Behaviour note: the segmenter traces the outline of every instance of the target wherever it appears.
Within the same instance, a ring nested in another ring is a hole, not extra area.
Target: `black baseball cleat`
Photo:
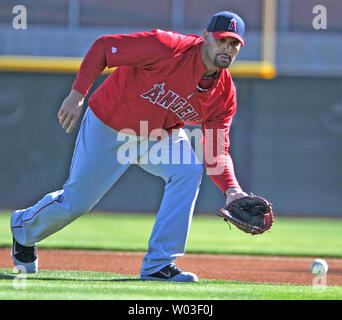
[[[140,276],[140,280],[151,280],[164,281],[185,282],[197,282],[198,278],[196,274],[188,272],[185,272],[179,269],[176,265],[172,264],[171,264],[154,273],[149,275],[142,275]]]
[[[13,236],[13,244],[11,252],[11,254],[15,267],[17,268],[19,272],[24,273],[34,273],[38,271],[38,257],[36,253],[36,247],[30,247],[24,246],[17,242]]]

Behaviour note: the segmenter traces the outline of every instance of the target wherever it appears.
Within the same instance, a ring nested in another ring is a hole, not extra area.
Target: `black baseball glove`
[[[233,224],[238,228],[243,231],[247,233],[251,233],[252,235],[261,234],[269,230],[272,226],[274,219],[272,208],[272,204],[263,198],[256,196],[253,195],[240,198],[229,203],[226,207],[221,209],[217,214],[218,216],[223,217],[229,226],[229,222]]]

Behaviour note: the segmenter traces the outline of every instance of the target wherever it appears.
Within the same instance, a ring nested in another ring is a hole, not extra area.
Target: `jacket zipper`
[[[187,99],[189,99],[194,95],[195,91],[195,90],[187,96]]]

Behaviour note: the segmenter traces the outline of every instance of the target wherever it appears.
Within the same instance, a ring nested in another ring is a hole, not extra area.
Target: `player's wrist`
[[[238,193],[243,192],[241,188],[237,187],[232,187],[228,188],[225,192],[225,194],[228,198],[228,196],[233,193]]]
[[[230,188],[226,190],[226,205],[227,205],[231,202],[240,198],[241,198],[248,195],[240,188],[236,187],[234,188]]]
[[[74,89],[71,89],[70,94],[69,96],[73,99],[80,101],[83,101],[85,97],[83,94],[78,91]]]

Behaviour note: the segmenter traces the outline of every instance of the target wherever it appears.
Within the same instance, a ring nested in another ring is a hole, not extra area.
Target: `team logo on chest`
[[[153,88],[146,92],[141,95],[144,99],[146,99],[150,100],[151,103],[155,104],[157,100],[160,95],[164,94],[164,87],[165,83],[161,83],[163,84],[155,84]]]
[[[202,119],[195,110],[192,105],[187,102],[187,100],[181,97],[176,93],[171,90],[167,90],[166,94],[164,88],[165,82],[161,84],[154,84],[154,87],[144,93],[140,95],[143,99],[148,99],[151,103],[156,104],[166,109],[171,111],[177,115],[183,122],[201,122]]]

